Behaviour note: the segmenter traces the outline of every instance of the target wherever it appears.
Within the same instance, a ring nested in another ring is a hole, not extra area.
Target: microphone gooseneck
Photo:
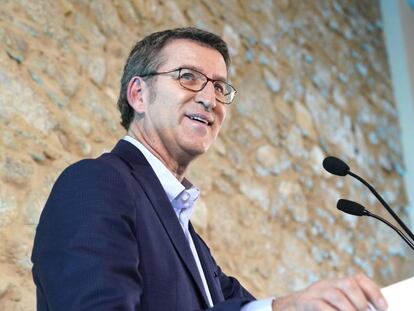
[[[414,246],[413,242],[409,240],[409,238],[405,236],[403,232],[402,232],[392,224],[385,219],[377,215],[372,213],[365,209],[365,207],[358,203],[353,201],[344,199],[340,199],[337,203],[337,208],[343,212],[349,214],[356,216],[365,216],[372,217],[382,222],[390,227],[399,234],[402,239],[407,243],[410,248],[414,251]]]
[[[414,235],[411,231],[405,224],[391,208],[380,195],[372,186],[361,177],[357,175],[350,171],[349,170],[349,175],[355,178],[365,185],[374,195],[390,214],[401,227],[410,237],[413,241],[414,239]]]
[[[385,201],[373,187],[361,177],[351,171],[348,165],[342,160],[333,156],[329,156],[324,159],[323,163],[323,167],[330,173],[339,176],[344,176],[348,174],[359,181],[364,184],[379,201],[401,227],[414,242],[414,235],[408,227],[398,216]]]

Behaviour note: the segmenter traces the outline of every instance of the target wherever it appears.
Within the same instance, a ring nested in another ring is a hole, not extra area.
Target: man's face
[[[170,75],[157,75],[150,84],[146,83],[149,92],[143,93],[144,109],[143,127],[141,133],[147,144],[166,161],[187,161],[207,151],[218,134],[226,114],[226,106],[216,100],[214,86],[210,81],[200,92],[194,92],[183,88],[175,77]],[[160,55],[164,61],[157,72],[165,72],[180,68],[189,68],[194,69],[204,74],[209,78],[227,80],[227,70],[225,62],[221,54],[214,49],[203,46],[191,40],[178,39],[170,42],[162,50]],[[207,124],[194,119],[194,116],[209,121]]]

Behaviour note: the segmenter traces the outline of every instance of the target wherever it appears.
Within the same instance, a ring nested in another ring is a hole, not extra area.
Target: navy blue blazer
[[[83,160],[67,168],[56,181],[42,213],[37,229],[32,256],[34,281],[37,288],[37,311],[53,310],[61,311],[68,310],[175,310],[179,311],[208,309],[207,300],[199,273],[188,243],[174,211],[156,175],[140,151],[129,142],[121,140],[112,151],[94,159]],[[189,229],[201,261],[214,305],[213,310],[239,310],[243,304],[255,298],[235,279],[224,274],[214,260],[207,246],[190,225]]]

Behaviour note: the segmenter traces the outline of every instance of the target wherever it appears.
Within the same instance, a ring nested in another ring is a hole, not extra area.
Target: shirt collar
[[[164,164],[143,145],[139,141],[132,137],[127,134],[123,139],[129,142],[138,148],[142,152],[144,156],[151,166],[159,180],[163,188],[167,195],[170,202],[171,202],[181,194],[185,189],[189,189],[193,187],[199,191],[196,187],[191,184],[185,177],[182,184]]]

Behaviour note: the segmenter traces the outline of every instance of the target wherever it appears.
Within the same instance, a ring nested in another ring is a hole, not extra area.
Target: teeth
[[[208,125],[208,121],[206,121],[206,120],[196,116],[190,116],[191,119],[194,120],[201,122],[207,125]]]

